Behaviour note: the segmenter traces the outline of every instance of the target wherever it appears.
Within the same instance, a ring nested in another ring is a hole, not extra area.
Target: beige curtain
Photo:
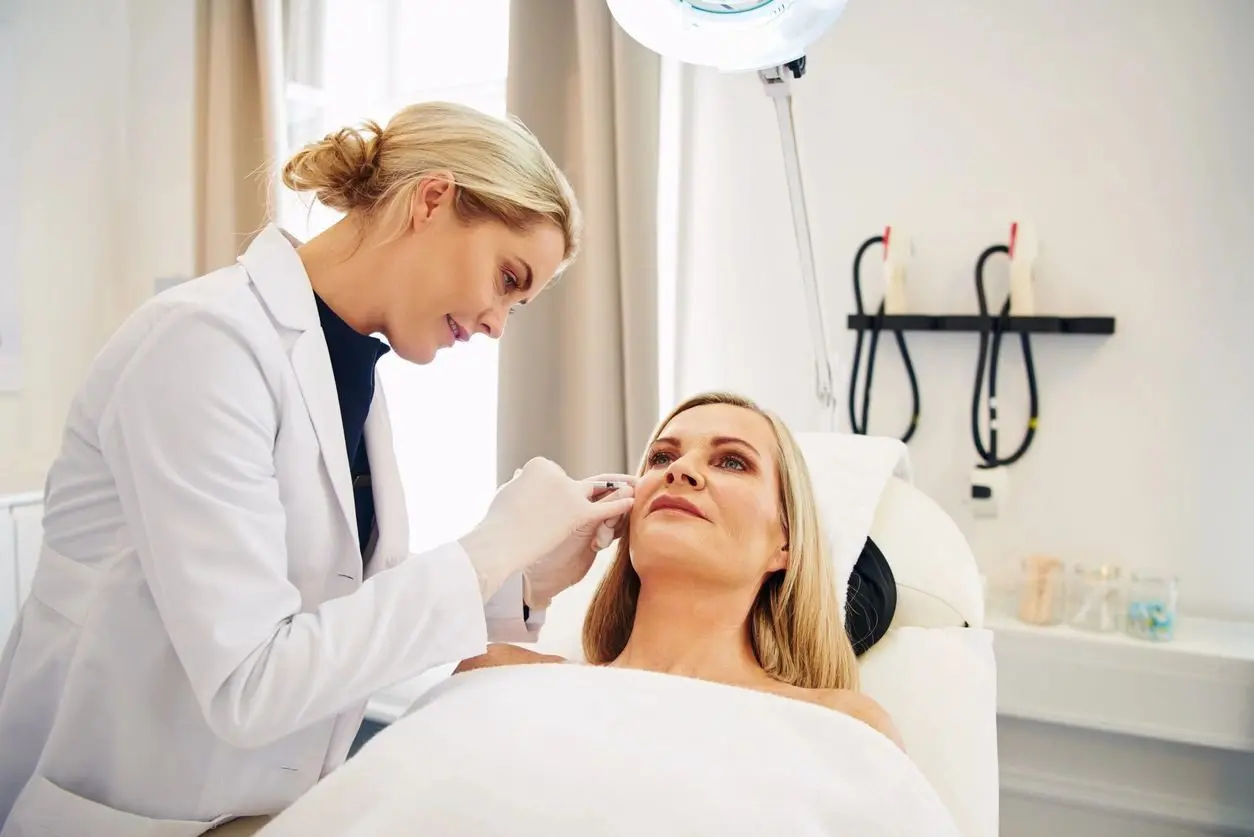
[[[270,206],[270,175],[278,146],[278,99],[280,67],[277,34],[281,17],[280,0],[198,0],[198,62],[197,235],[196,274],[201,274],[232,263],[252,235],[265,224]]]
[[[658,416],[657,392],[656,239],[659,59],[619,30],[603,0],[512,0],[511,11],[508,105],[534,132],[571,179],[584,211],[586,229],[581,257],[539,303],[513,318],[500,347],[498,466],[502,481],[531,456],[548,456],[576,476],[634,468]]]

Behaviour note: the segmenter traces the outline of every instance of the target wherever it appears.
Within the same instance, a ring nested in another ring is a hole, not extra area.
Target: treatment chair
[[[894,477],[885,485],[869,534],[884,554],[894,573],[898,594],[897,608],[887,635],[861,657],[862,688],[894,717],[910,754],[946,804],[966,837],[996,837],[999,823],[999,786],[996,715],[996,677],[992,631],[983,627],[984,601],[981,579],[972,552],[954,521],[930,498],[907,481]]]
[[[908,753],[942,798],[965,837],[994,837],[998,834],[999,794],[996,727],[996,681],[991,632],[984,627],[984,599],[980,575],[972,551],[953,519],[913,484],[906,447],[896,440],[836,433],[795,434],[808,466],[842,592],[868,535],[885,555],[897,585],[897,604],[888,633],[860,657],[862,688],[892,715],[902,735]],[[584,614],[603,573],[613,560],[614,545],[600,554],[586,579],[553,600],[537,650],[583,660],[580,636]]]

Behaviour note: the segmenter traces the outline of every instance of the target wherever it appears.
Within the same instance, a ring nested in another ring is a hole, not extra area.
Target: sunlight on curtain
[[[403,105],[430,100],[457,101],[497,115],[505,115],[509,0],[285,0],[284,27],[287,40],[285,156],[333,130],[371,117],[382,125]],[[389,354],[381,360],[379,370],[388,402],[411,521],[411,548],[418,552],[461,536],[480,519],[496,488],[497,343],[479,335],[466,344],[442,351],[433,364],[418,367]],[[338,220],[338,214],[284,189],[278,209],[279,223],[298,238],[307,239]]]

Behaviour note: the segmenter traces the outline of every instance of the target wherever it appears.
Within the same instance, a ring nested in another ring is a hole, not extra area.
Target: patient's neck
[[[732,683],[759,681],[764,675],[753,653],[746,628],[746,616],[752,603],[743,591],[710,589],[696,583],[677,583],[670,579],[654,584],[642,579],[631,635],[625,648],[612,665]]]

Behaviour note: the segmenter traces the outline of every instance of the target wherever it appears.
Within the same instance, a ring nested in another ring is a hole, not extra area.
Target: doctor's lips
[[[470,334],[450,315],[446,315],[446,322],[453,336],[455,341],[462,342],[467,342],[470,338]]]
[[[707,519],[693,503],[681,497],[667,494],[662,494],[651,503],[649,509],[649,514],[666,509],[678,511],[703,519]]]

